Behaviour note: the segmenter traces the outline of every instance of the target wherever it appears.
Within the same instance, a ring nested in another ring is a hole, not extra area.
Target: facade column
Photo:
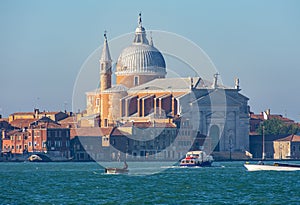
[[[240,149],[240,143],[239,138],[236,137],[239,136],[240,136],[239,129],[237,128],[241,127],[239,125],[240,120],[239,119],[239,111],[235,111],[234,114],[235,112],[235,134],[234,141],[234,145],[233,149]]]

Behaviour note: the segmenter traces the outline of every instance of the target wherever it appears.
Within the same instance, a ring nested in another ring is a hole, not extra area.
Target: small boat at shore
[[[211,166],[211,165],[213,161],[213,157],[211,155],[207,155],[204,151],[190,151],[186,154],[185,158],[180,161],[180,166],[187,167],[196,167]]]
[[[267,165],[260,161],[258,164],[251,164],[248,162],[245,163],[244,166],[248,171],[300,171],[300,164],[295,164],[279,163],[275,162],[274,164]]]
[[[40,162],[44,160],[38,155],[34,154],[33,154],[29,157],[28,156],[28,161],[31,162]]]
[[[105,173],[108,174],[127,174],[129,172],[127,163],[126,162],[125,160],[124,163],[124,167],[122,168],[105,168]]]

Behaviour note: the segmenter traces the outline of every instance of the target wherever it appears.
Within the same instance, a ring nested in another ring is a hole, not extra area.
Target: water
[[[137,176],[134,170],[142,167],[138,162],[130,164],[131,174],[127,175],[108,175],[103,173],[103,169],[96,163],[72,163],[0,163],[0,204],[7,204],[246,204],[300,204],[299,183],[300,175],[300,171],[290,172],[247,172],[243,166],[243,162],[215,162],[213,167],[203,168],[185,168],[171,167],[165,171],[163,165],[159,174]],[[153,163],[156,167],[158,163]]]

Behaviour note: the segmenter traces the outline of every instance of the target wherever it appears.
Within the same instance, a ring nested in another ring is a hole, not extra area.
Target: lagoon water
[[[76,163],[72,162],[62,163],[0,163],[0,204],[247,204],[300,204],[300,182],[300,171],[290,172],[277,172],[273,171],[265,172],[247,172],[243,166],[243,162],[214,162],[213,167],[201,168],[181,168],[173,166],[167,167],[162,164],[151,162],[147,163],[147,166],[140,162],[129,162],[130,173],[127,175],[107,175],[99,164],[91,162],[87,163]],[[148,174],[155,171],[160,171],[155,174]]]

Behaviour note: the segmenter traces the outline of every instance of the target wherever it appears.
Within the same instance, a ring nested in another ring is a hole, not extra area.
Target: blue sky
[[[34,1],[10,1],[0,0],[0,7],[0,114],[6,116],[15,111],[31,111],[35,106],[43,110],[58,110],[71,109],[73,87],[78,73],[82,64],[91,53],[103,43],[103,31],[107,29],[110,40],[128,32],[133,32],[136,26],[138,13],[142,11],[143,19],[143,25],[149,30],[162,30],[176,33],[189,39],[201,47],[211,58],[220,74],[224,84],[233,86],[235,76],[239,77],[242,93],[250,98],[249,103],[252,111],[257,112],[270,108],[272,113],[280,113],[300,122],[300,100],[298,80],[300,75],[300,1],[278,1],[274,0],[269,1],[145,1]]]

